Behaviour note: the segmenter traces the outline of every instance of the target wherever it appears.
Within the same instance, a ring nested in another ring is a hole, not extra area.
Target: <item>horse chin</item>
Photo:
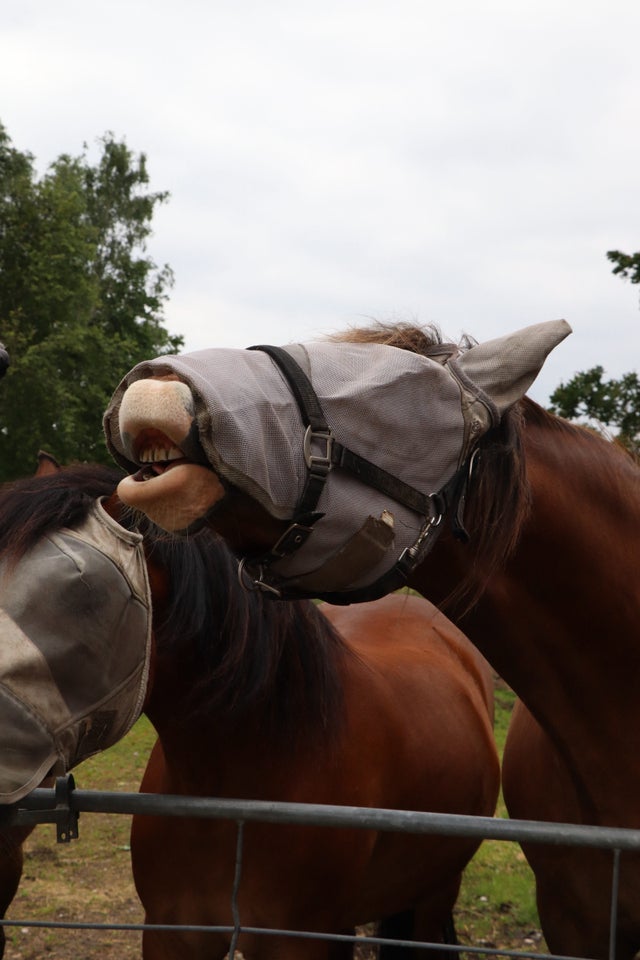
[[[208,513],[225,495],[224,487],[215,473],[210,469],[201,465],[188,462],[183,462],[171,468],[145,479],[129,476],[123,479],[118,486],[117,493],[123,503],[143,513],[155,524],[168,532],[185,533],[200,525]]]

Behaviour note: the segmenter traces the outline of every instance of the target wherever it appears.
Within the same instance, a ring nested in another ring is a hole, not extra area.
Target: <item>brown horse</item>
[[[235,562],[219,538],[209,532],[179,541],[146,529],[145,548],[152,599],[155,648],[145,709],[160,734],[141,786],[147,791],[384,807],[492,815],[497,797],[499,773],[491,726],[492,685],[489,667],[469,642],[437,609],[418,597],[399,595],[353,609],[326,609],[326,616],[311,602],[276,604],[239,586]],[[357,830],[251,824],[246,827],[239,907],[243,925],[339,933],[352,932],[356,924],[413,912],[415,938],[440,942],[458,892],[462,870],[478,846],[475,840]],[[230,924],[234,868],[234,823],[135,817],[132,832],[133,875],[150,923]],[[11,485],[0,494],[0,540],[7,560],[19,552],[27,563],[30,548],[65,524],[80,532],[97,498],[111,495],[120,475],[103,468],[71,468]],[[229,935],[144,932],[144,959],[224,957],[229,947]],[[352,948],[320,941],[241,935],[238,946],[247,958],[344,958]],[[109,514],[125,525],[131,520],[115,495],[104,504]]]
[[[458,540],[443,522],[436,546],[411,573],[409,584],[448,612],[527,705],[517,709],[504,758],[504,791],[511,815],[516,817],[631,827],[640,826],[636,797],[640,791],[638,628],[640,621],[640,581],[637,575],[640,538],[640,467],[622,448],[585,429],[553,416],[528,399],[515,399],[477,443],[474,472],[466,490],[465,524],[470,542]],[[536,876],[539,913],[549,948],[564,954],[601,957],[608,956],[611,856],[595,851],[528,845],[526,851]],[[211,475],[211,467],[183,463],[167,473],[167,499],[160,486],[126,483],[141,509],[169,511],[172,501],[196,517],[204,502],[208,523],[223,534],[239,553],[268,551],[290,524],[268,513],[246,490]],[[640,949],[640,862],[632,854],[622,856],[618,919],[617,958],[628,960]],[[377,327],[345,334],[344,341],[382,342],[430,356],[442,354],[443,348],[429,330]],[[171,449],[166,424],[152,424],[165,449]],[[448,517],[460,507],[459,492],[444,507]],[[153,448],[154,432],[146,433],[145,448]],[[134,435],[144,436],[144,424],[137,424]]]

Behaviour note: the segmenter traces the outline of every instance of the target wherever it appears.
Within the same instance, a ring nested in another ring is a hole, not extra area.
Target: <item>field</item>
[[[9,920],[139,923],[144,919],[131,877],[129,857],[129,817],[114,815],[83,814],[80,819],[78,841],[57,845],[54,826],[39,826],[27,842],[24,874],[20,890],[9,912]],[[484,843],[466,872],[456,914],[456,924],[462,944],[542,952],[545,948],[538,929],[532,875],[517,845],[493,841]],[[6,960],[133,960],[140,957],[140,934],[136,932],[32,928],[21,925],[7,928]],[[124,741],[101,756],[85,762],[73,773],[80,788],[129,791],[137,790],[154,734],[146,718],[142,718]],[[513,702],[511,691],[496,683],[497,711],[496,736],[501,747]]]

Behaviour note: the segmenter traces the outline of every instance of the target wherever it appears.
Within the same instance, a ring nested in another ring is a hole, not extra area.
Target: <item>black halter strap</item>
[[[297,403],[306,429],[303,442],[307,473],[305,486],[290,526],[274,546],[255,563],[240,562],[239,573],[241,582],[285,598],[315,597],[319,595],[293,586],[289,589],[268,571],[272,563],[293,553],[303,545],[311,533],[315,522],[323,516],[316,508],[328,475],[335,466],[344,469],[364,483],[387,495],[424,518],[422,530],[415,544],[404,551],[390,570],[370,586],[345,592],[323,593],[322,597],[332,603],[341,604],[375,599],[403,586],[414,569],[429,551],[441,529],[442,521],[452,508],[457,505],[452,521],[454,535],[461,540],[469,540],[463,525],[464,496],[470,472],[470,464],[464,464],[440,491],[428,495],[405,483],[337,441],[327,421],[318,398],[307,376],[291,355],[284,348],[268,345],[256,345],[247,349],[265,352],[281,371]]]
[[[297,511],[298,515],[306,515],[315,510],[329,471],[335,466],[343,469],[367,485],[389,496],[409,509],[426,517],[433,515],[433,498],[417,490],[337,441],[326,419],[319,400],[307,376],[291,355],[284,348],[259,344],[248,349],[266,352],[282,372],[297,402],[306,430],[304,441],[304,450],[308,473],[305,487]],[[313,448],[322,445],[322,454],[313,453]]]

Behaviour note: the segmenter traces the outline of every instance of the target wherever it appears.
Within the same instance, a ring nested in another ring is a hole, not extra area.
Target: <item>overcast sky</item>
[[[108,130],[147,157],[152,190],[169,190],[172,199],[156,214],[150,254],[175,270],[176,281],[166,313],[168,328],[185,336],[187,349],[309,339],[372,318],[436,322],[451,339],[466,331],[482,341],[528,324],[564,317],[575,333],[555,351],[530,394],[544,403],[558,382],[599,363],[611,377],[640,367],[640,289],[612,275],[607,249],[640,250],[640,3],[636,0],[503,0],[322,0],[108,0],[15,0],[0,9],[0,118],[17,149],[32,151],[41,170],[62,153],[79,154]]]

